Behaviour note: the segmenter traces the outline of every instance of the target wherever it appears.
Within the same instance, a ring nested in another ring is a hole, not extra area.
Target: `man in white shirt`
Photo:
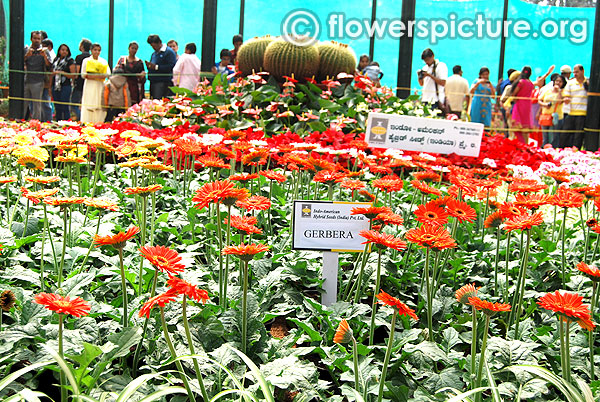
[[[561,136],[561,148],[574,146],[581,150],[584,140],[584,129],[587,112],[587,101],[588,83],[584,74],[584,67],[579,64],[574,66],[573,72],[575,76],[567,84],[564,90],[564,96],[565,102],[569,107],[569,113],[564,120],[563,130],[569,130],[573,132],[564,132]]]
[[[453,66],[453,75],[446,80],[446,85],[444,86],[448,101],[449,113],[454,114],[460,117],[464,108],[464,102],[469,93],[469,85],[467,80],[461,76],[463,73],[460,65]]]
[[[178,59],[173,69],[173,80],[175,86],[188,89],[193,91],[199,80],[199,75],[201,68],[201,62],[196,55],[196,45],[193,43],[188,43],[185,47],[185,52]]]
[[[428,48],[423,51],[421,58],[425,62],[425,66],[418,72],[419,76],[418,80],[419,84],[423,87],[421,99],[422,103],[429,103],[431,106],[439,108],[443,111],[439,104],[443,105],[445,101],[445,93],[444,89],[448,75],[448,70],[446,64],[435,59],[433,51]]]

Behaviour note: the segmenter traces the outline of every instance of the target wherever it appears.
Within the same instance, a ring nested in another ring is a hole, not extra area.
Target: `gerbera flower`
[[[214,202],[218,202],[232,194],[231,190],[235,188],[234,184],[228,180],[217,181],[206,183],[196,191],[196,195],[192,198],[192,202],[196,202],[195,208],[202,209]]]
[[[355,207],[351,209],[351,215],[362,215],[366,216],[370,220],[376,218],[378,214],[385,213],[393,213],[390,207]]]
[[[169,172],[174,170],[174,166],[164,165],[163,163],[157,162],[149,162],[151,163],[146,163],[139,165],[143,168],[155,173],[166,171],[170,171]]]
[[[402,217],[402,216],[399,215],[394,213],[381,213],[376,216],[375,220],[378,221],[382,222],[383,224],[396,225],[398,226],[403,225],[404,221]]]
[[[248,165],[253,166],[262,165],[266,164],[266,160],[269,154],[268,150],[264,149],[260,149],[248,153],[242,156],[241,161],[243,165]]]
[[[346,178],[340,182],[340,187],[349,189],[353,191],[362,189],[367,186],[366,185],[365,183],[360,180],[356,179],[352,179]]]
[[[186,155],[200,155],[202,152],[202,144],[192,139],[186,139],[180,138],[176,140],[175,139],[174,144],[175,148],[179,154]]]
[[[556,170],[554,171],[550,171],[546,173],[546,176],[551,178],[555,180],[558,183],[569,182],[570,178],[569,180],[570,175],[567,171],[563,170]]]
[[[236,205],[241,208],[245,209],[249,211],[257,210],[259,211],[264,210],[268,210],[271,206],[271,201],[267,197],[256,195],[254,195],[248,198],[237,202]]]
[[[336,330],[333,340],[334,343],[343,344],[348,343],[352,341],[353,333],[348,323],[345,319],[342,319]]]
[[[509,219],[513,217],[522,215],[526,213],[526,210],[520,207],[518,207],[512,203],[508,202],[506,202],[500,205],[499,210],[501,214],[504,219]]]
[[[150,318],[150,314],[152,309],[156,306],[163,307],[169,303],[175,300],[177,293],[171,289],[166,292],[158,295],[150,299],[144,303],[139,312],[139,317],[143,317]]]
[[[202,156],[197,158],[197,160],[203,167],[208,168],[228,169],[232,166],[231,165],[227,163],[225,163],[225,161],[218,157],[208,156]]]
[[[386,305],[392,307],[401,315],[405,315],[410,317],[414,319],[414,320],[418,320],[414,310],[409,308],[409,307],[398,299],[388,294],[382,290],[380,290],[380,293],[376,295],[377,298],[380,304]]]
[[[404,237],[409,241],[418,244],[419,246],[429,248],[436,251],[449,248],[453,248],[457,246],[456,242],[451,236],[447,229],[442,226],[427,224],[423,224],[421,227],[409,230]]]
[[[457,301],[462,304],[466,304],[465,305],[469,304],[469,298],[474,297],[476,297],[478,289],[478,288],[475,287],[475,284],[468,284],[463,286],[455,292],[455,296]]]
[[[118,211],[119,207],[117,203],[107,198],[97,197],[93,198],[85,198],[84,204],[89,207],[108,210],[113,211]]]
[[[273,180],[279,182],[277,183],[281,183],[286,182],[287,178],[284,174],[277,172],[273,170],[267,170],[263,171],[260,171],[259,174],[270,180]]]
[[[504,221],[501,211],[495,211],[486,218],[484,222],[484,227],[487,228],[498,228]]]
[[[541,297],[540,298],[537,303],[540,307],[554,312],[558,314],[560,318],[567,322],[575,321],[584,329],[592,330],[595,326],[591,319],[591,315],[588,306],[582,303],[583,297],[575,293],[570,293],[566,292],[562,295],[558,290],[553,293],[549,293]]]
[[[156,268],[171,275],[175,275],[185,269],[184,265],[180,263],[181,258],[175,250],[162,246],[144,246],[139,249],[142,255]]]
[[[371,182],[372,186],[388,193],[401,191],[403,187],[403,181],[398,178],[393,178],[386,177],[382,178],[376,179]]]
[[[595,282],[599,282],[600,280],[600,269],[595,266],[590,266],[584,262],[579,262],[581,263],[577,264],[576,268],[587,276],[593,281]]]
[[[16,301],[16,297],[12,291],[10,290],[4,290],[0,295],[0,309],[3,311],[7,312],[11,310],[14,306]]]
[[[92,307],[86,301],[79,297],[72,298],[68,296],[62,296],[55,294],[41,293],[36,295],[34,299],[35,303],[42,305],[48,309],[60,314],[69,314],[75,317],[87,316]]]
[[[559,187],[555,195],[550,198],[550,204],[554,205],[558,207],[567,208],[578,208],[582,206],[585,201],[585,195],[581,194],[569,189]]]
[[[441,225],[448,223],[448,213],[442,208],[434,204],[430,203],[426,203],[426,204],[418,206],[414,212],[417,220],[422,223]]]
[[[32,156],[23,156],[19,158],[18,157],[17,162],[18,164],[29,169],[34,169],[43,170],[45,165],[43,161],[36,157]]]
[[[228,206],[232,206],[238,202],[242,202],[250,197],[250,192],[249,190],[245,188],[234,188],[229,191],[227,196],[223,197],[221,201],[224,205]]]
[[[540,190],[544,190],[548,187],[546,184],[540,183],[535,180],[529,179],[516,179],[509,185],[508,192],[515,192],[519,193],[524,192],[528,193],[542,191]]]
[[[466,222],[464,221],[473,222],[477,215],[476,211],[465,202],[452,199],[446,203],[446,210],[449,215],[457,219],[461,223]]]
[[[128,228],[127,232],[120,232],[114,235],[108,235],[104,236],[96,235],[94,237],[94,245],[95,243],[97,248],[103,245],[110,245],[114,248],[118,250],[124,248],[127,241],[140,232],[140,230],[137,226],[133,226]]]
[[[427,185],[425,182],[417,180],[412,180],[410,183],[411,186],[419,191],[424,194],[428,194],[440,196],[442,194],[440,190],[431,186]]]
[[[206,303],[209,299],[208,293],[204,290],[199,288],[180,278],[172,276],[167,281],[167,285],[177,294],[185,295],[189,298],[194,300],[200,303]]]
[[[15,176],[0,176],[0,185],[5,184],[16,182],[19,179]]]
[[[345,173],[327,170],[319,170],[313,178],[313,181],[327,184],[331,184],[339,182],[346,177]]]
[[[371,243],[376,245],[376,247],[382,250],[386,247],[394,249],[400,251],[406,249],[407,243],[401,239],[393,236],[394,235],[379,232],[374,230],[364,230],[358,233],[367,240],[361,244],[369,244]]]
[[[229,176],[229,180],[233,181],[237,181],[246,182],[255,179],[256,179],[260,176],[256,173],[252,174],[244,172],[244,173],[237,174]]]
[[[502,303],[494,303],[480,299],[479,297],[469,297],[468,300],[470,305],[474,306],[476,309],[481,311],[489,317],[493,316],[499,312],[506,312],[511,310],[511,305]]]
[[[532,215],[526,214],[513,217],[506,221],[504,225],[504,230],[508,232],[514,230],[528,230],[535,226],[541,225],[544,221],[543,216],[541,212],[538,212]]]
[[[55,159],[56,162],[61,162],[67,164],[79,164],[84,163],[88,160],[85,158],[73,155],[68,155],[66,156],[57,156]]]
[[[125,188],[124,193],[128,195],[139,195],[143,197],[147,197],[148,196],[152,193],[156,192],[162,189],[163,187],[162,185],[158,184],[148,186],[144,187],[133,187]]]
[[[247,234],[262,234],[262,230],[255,226],[257,219],[256,217],[243,217],[232,215],[231,218],[231,227],[244,232]],[[226,217],[224,220],[224,224],[227,225],[229,221]]]
[[[57,176],[27,176],[26,175],[25,180],[32,183],[41,184],[47,185],[56,182],[57,182],[61,179]],[[0,178],[0,184],[3,184],[1,180],[3,178]]]
[[[416,180],[415,181],[433,182],[437,182],[441,181],[441,176],[433,171],[429,170],[425,171],[413,172],[412,175]],[[412,180],[411,183],[412,185]]]
[[[523,207],[531,210],[535,210],[542,206],[546,205],[551,201],[552,196],[547,194],[530,194],[526,196],[522,194],[517,194],[515,199],[514,205],[518,207]]]
[[[58,206],[64,208],[72,205],[81,204],[85,201],[85,197],[47,197],[43,199],[43,203],[54,206]]]
[[[268,246],[261,244],[247,244],[247,246],[243,243],[237,246],[228,246],[223,249],[222,252],[225,255],[235,255],[239,256],[241,260],[245,261],[249,261],[253,259],[256,254],[264,252],[270,248]]]

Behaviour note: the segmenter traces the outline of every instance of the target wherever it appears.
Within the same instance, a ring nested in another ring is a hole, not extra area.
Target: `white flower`
[[[485,158],[482,163],[492,168],[496,168],[497,166],[496,161],[492,159],[488,158]]]
[[[169,126],[176,122],[177,119],[173,118],[164,118],[161,120],[161,124],[164,128],[165,127]]]
[[[200,142],[205,146],[210,146],[218,144],[224,139],[223,135],[219,134],[205,134],[200,138]]]

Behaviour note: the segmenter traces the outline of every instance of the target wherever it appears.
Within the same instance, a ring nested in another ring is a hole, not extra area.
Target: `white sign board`
[[[484,128],[484,124],[440,119],[424,118],[392,114],[387,114],[371,112],[368,117],[365,140],[371,147],[386,148],[395,148],[404,150],[446,154],[455,154],[465,156],[478,157]]]
[[[357,252],[364,251],[364,244],[360,244],[366,241],[358,232],[369,229],[369,220],[363,215],[351,215],[351,210],[356,207],[370,207],[371,203],[320,201],[294,201],[294,215],[292,233],[293,237],[292,244],[293,249],[332,251]]]

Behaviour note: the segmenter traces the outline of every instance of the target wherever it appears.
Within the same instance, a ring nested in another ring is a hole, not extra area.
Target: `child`
[[[381,70],[378,62],[372,61],[368,66],[364,68],[363,73],[366,76],[378,86],[380,85],[380,80],[383,76],[384,75]]]
[[[110,76],[104,84],[103,105],[108,109],[105,121],[110,122],[119,114],[124,112],[130,105],[130,99],[131,99],[127,83],[127,77],[123,76],[124,71],[120,66],[114,69],[114,75]]]
[[[222,49],[220,53],[220,62],[216,63],[214,67],[212,67],[212,72],[215,74],[220,74],[229,75],[235,73],[230,67],[232,58],[231,53],[228,49]]]

